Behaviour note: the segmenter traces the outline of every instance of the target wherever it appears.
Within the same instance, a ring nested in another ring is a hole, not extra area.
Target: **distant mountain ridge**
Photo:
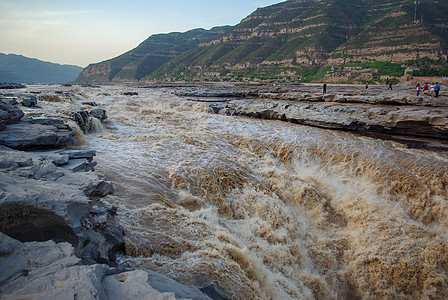
[[[92,64],[85,68],[78,78],[77,82],[111,82],[134,81],[139,80],[155,71],[164,64],[178,56],[190,50],[195,48],[201,43],[220,36],[232,27],[229,26],[214,27],[210,30],[200,29],[195,29],[182,33],[157,34],[150,37],[135,48],[115,58],[101,62],[96,64]]]
[[[135,81],[234,81],[273,79],[296,80],[309,80],[326,76],[346,76],[337,72],[350,65],[370,67],[373,75],[391,74],[395,76],[403,71],[399,65],[412,63],[423,64],[430,70],[447,69],[448,39],[448,1],[434,0],[423,0],[415,3],[414,0],[290,0],[281,3],[258,9],[235,26],[227,28],[223,34],[211,35],[190,49],[184,48],[163,63],[155,63],[150,59],[136,61],[121,67],[120,72],[128,72],[134,68],[145,71],[136,76],[131,74],[125,78]],[[99,63],[84,70],[79,79],[96,79],[84,75],[105,63]],[[103,69],[104,75],[103,80],[112,74]],[[143,43],[152,43],[151,37]],[[122,78],[113,76],[112,81]]]
[[[29,83],[29,84],[36,83],[48,84],[57,83],[67,83],[72,82],[76,79],[83,69],[82,67],[71,65],[64,65],[47,62],[36,59],[14,54],[4,54],[0,53],[0,82]]]

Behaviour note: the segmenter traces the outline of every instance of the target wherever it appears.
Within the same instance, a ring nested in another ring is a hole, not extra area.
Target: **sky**
[[[117,56],[134,48],[153,34],[175,32],[183,32],[197,28],[209,29],[216,26],[227,25],[235,25],[258,8],[282,2],[283,0],[148,0],[128,0],[124,1],[108,0],[0,0],[0,53],[11,54],[17,54],[61,64],[69,64],[85,67],[89,64],[106,60]]]

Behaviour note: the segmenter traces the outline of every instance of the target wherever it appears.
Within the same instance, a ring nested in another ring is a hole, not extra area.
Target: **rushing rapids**
[[[123,87],[112,86],[99,89],[82,89],[83,96],[107,109],[109,120],[103,131],[87,138],[91,146],[97,150],[98,171],[114,183],[118,191],[106,201],[118,207],[118,218],[125,231],[126,254],[122,259],[123,264],[148,268],[167,275],[183,283],[204,287],[211,285],[222,295],[230,299],[441,299],[448,297],[448,152],[409,148],[402,143],[275,121],[260,120],[212,114],[208,106],[182,99],[165,90],[138,89],[139,96],[123,96]]]

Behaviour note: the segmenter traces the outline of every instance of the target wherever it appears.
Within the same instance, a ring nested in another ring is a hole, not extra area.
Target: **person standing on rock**
[[[439,85],[438,81],[434,87],[435,97],[438,97],[439,96],[440,88],[440,83]]]
[[[392,84],[390,81],[388,88],[388,90],[392,90]]]
[[[418,97],[419,95],[421,90],[419,82],[416,87],[417,95]]]
[[[368,80],[366,83],[366,89],[368,89]]]
[[[429,90],[428,82],[427,84],[426,82],[423,88],[423,92],[426,96],[428,94]]]
[[[323,85],[323,94],[327,94],[326,93],[327,86],[325,82]]]

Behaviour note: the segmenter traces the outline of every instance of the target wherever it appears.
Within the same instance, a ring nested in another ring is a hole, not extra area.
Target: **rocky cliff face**
[[[100,63],[92,64],[85,68],[76,81],[80,83],[93,82],[118,82],[137,81],[151,73],[164,64],[200,44],[226,32],[229,26],[214,27],[210,30],[200,29],[196,29],[183,33],[160,34],[151,36],[134,49],[115,58]]]
[[[346,0],[342,1],[328,0],[319,1],[301,0],[290,1],[260,9],[249,16],[227,33],[219,38],[204,44],[177,59],[170,65],[162,69],[160,73],[171,74],[185,70],[186,66],[190,69],[211,69],[228,75],[228,70],[249,69],[239,76],[250,77],[275,73],[279,74],[286,68],[292,68],[299,73],[303,73],[304,68],[319,68],[369,60],[401,63],[426,57],[434,60],[445,59],[447,51],[446,44],[447,38],[440,28],[446,28],[447,19],[442,15],[448,11],[447,4],[435,1],[418,7],[415,14],[413,1],[393,1],[389,0],[375,1]]]
[[[378,1],[362,0],[290,0],[275,5],[258,9],[234,27],[208,34],[208,39],[201,39],[202,35],[194,36],[195,43],[190,43],[180,51],[173,51],[169,47],[158,53],[152,52],[134,63],[126,66],[112,67],[107,76],[88,77],[88,73],[94,70],[85,70],[80,78],[84,80],[97,79],[101,81],[105,78],[114,81],[131,80],[154,81],[162,80],[169,81],[177,80],[196,81],[206,80],[221,81],[238,81],[243,79],[289,79],[301,80],[308,73],[316,74],[328,67],[339,68],[348,63],[357,63],[367,61],[384,61],[399,64],[426,58],[436,61],[447,61],[448,45],[447,25],[448,5],[445,1],[434,1],[415,5],[413,0],[382,0]],[[153,38],[141,43],[154,44]],[[134,55],[137,48],[124,55]],[[112,60],[112,65],[116,64],[116,60]]]

